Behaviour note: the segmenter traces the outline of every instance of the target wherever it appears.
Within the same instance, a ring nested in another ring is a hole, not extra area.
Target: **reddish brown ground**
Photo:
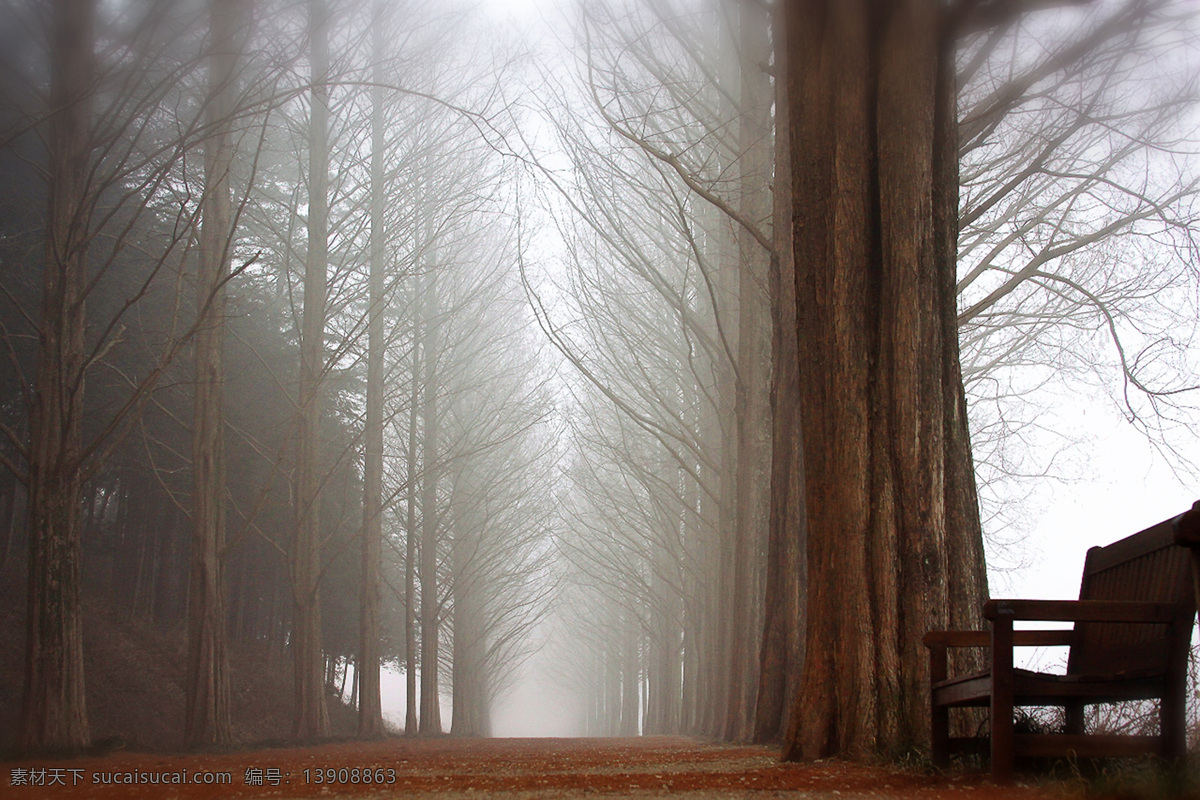
[[[331,795],[380,798],[435,793],[442,798],[529,798],[602,795],[647,797],[683,793],[694,798],[718,797],[895,798],[998,800],[1062,800],[1066,790],[1023,786],[999,788],[979,776],[941,776],[889,767],[830,762],[779,764],[774,748],[716,745],[677,736],[637,739],[487,739],[389,740],[371,743],[343,742],[304,748],[258,750],[206,755],[172,755],[125,752],[67,760],[6,761],[0,779],[0,798],[287,798]],[[115,785],[107,775],[134,772],[180,772],[184,769],[190,779],[200,771],[229,773],[230,781],[222,785]],[[43,781],[60,778],[66,786],[12,786],[16,770],[45,770]],[[380,769],[387,786],[366,784],[352,769]],[[262,770],[264,786],[247,785],[248,770]],[[315,770],[347,770],[320,784]],[[276,773],[279,785],[269,785]]]

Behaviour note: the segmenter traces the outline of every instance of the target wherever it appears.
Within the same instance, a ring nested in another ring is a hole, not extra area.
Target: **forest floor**
[[[471,800],[581,797],[793,798],[811,800],[883,798],[933,800],[1061,800],[1075,798],[1159,797],[1166,794],[1101,789],[1077,782],[1053,782],[1033,778],[1010,787],[997,787],[979,773],[942,773],[830,761],[802,764],[780,763],[775,748],[712,744],[685,737],[648,737],[619,739],[389,739],[372,742],[340,742],[304,747],[180,755],[124,751],[72,759],[29,761],[11,760],[0,764],[0,796],[14,800],[42,798],[289,798],[334,796],[364,798],[430,796],[448,800]],[[162,780],[182,779],[187,783],[162,785]],[[220,780],[212,785],[197,784],[197,780]]]
[[[330,703],[331,722],[342,740],[298,748],[284,742],[291,728],[290,665],[273,652],[232,651],[234,732],[238,748],[223,752],[181,754],[185,639],[180,629],[159,627],[113,611],[93,597],[85,605],[85,656],[88,714],[96,747],[93,755],[69,759],[28,759],[11,756],[22,685],[23,597],[18,581],[0,581],[0,799],[17,800],[52,798],[148,799],[287,798],[329,797],[382,798],[422,796],[448,800],[540,800],[544,798],[747,798],[943,800],[1110,800],[1151,800],[1166,796],[1200,798],[1200,794],[1168,794],[1141,769],[1118,771],[1099,780],[1028,778],[1015,787],[996,787],[979,773],[955,772],[940,774],[923,769],[857,765],[838,761],[780,764],[777,748],[714,744],[683,737],[584,739],[389,739],[373,742],[350,741],[357,715],[341,703]]]

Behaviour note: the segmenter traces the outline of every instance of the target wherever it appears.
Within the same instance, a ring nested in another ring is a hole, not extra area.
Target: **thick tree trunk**
[[[301,348],[296,501],[296,534],[292,557],[294,607],[292,637],[295,691],[295,736],[303,741],[329,735],[329,727],[324,690],[319,589],[320,565],[320,482],[319,441],[322,410],[321,393],[324,365],[324,340],[328,234],[327,174],[328,170],[328,13],[323,0],[310,0],[310,23],[312,75],[310,121],[308,250],[305,268]]]
[[[233,157],[233,143],[230,135],[233,86],[239,50],[239,24],[244,21],[240,0],[213,0],[211,10],[211,45],[207,118],[210,134],[205,143],[205,185],[199,242],[198,314],[195,344],[195,374],[192,444],[193,466],[192,536],[188,620],[189,651],[184,741],[190,746],[227,744],[232,739],[222,558],[225,538],[225,498],[226,484],[222,407],[224,391],[223,348],[225,300],[224,284],[228,277],[232,224],[229,176]]]
[[[729,609],[732,622],[730,692],[723,737],[728,740],[745,740],[751,738],[757,686],[758,632],[762,630],[761,570],[769,531],[772,433],[769,394],[771,370],[771,322],[768,289],[771,254],[742,226],[737,231],[739,293],[737,375],[735,418],[737,426],[737,490],[733,574],[734,603]],[[746,3],[739,5],[740,81],[738,151],[739,211],[745,219],[767,232],[771,226],[771,193],[764,189],[770,182],[773,154],[771,143],[771,82],[761,65],[768,63],[770,48],[766,7]]]
[[[24,689],[17,747],[22,753],[77,752],[90,744],[84,692],[80,573],[82,412],[88,221],[87,185],[91,154],[91,93],[94,87],[93,25],[95,0],[63,0],[52,5],[50,39],[51,77],[48,140],[49,206],[46,224],[45,267],[33,404],[30,413],[28,496],[28,594]]]
[[[358,735],[363,738],[375,738],[384,734],[380,689],[380,634],[379,630],[383,500],[383,362],[385,349],[383,323],[384,297],[384,220],[383,151],[385,146],[383,120],[383,25],[382,2],[374,3],[372,115],[369,295],[364,475],[363,534],[361,549],[360,654],[355,675],[359,682]]]
[[[935,0],[875,4],[859,0],[813,0],[789,6],[787,23],[797,315],[809,563],[807,645],[804,672],[784,746],[785,758],[893,753],[928,741],[928,661],[919,640],[931,628],[957,627],[974,620],[986,593],[981,562],[954,566],[951,556],[980,557],[978,513],[963,482],[971,481],[968,432],[961,397],[957,358],[953,320],[953,219],[954,150],[947,150],[946,116],[952,109],[952,52]],[[958,569],[975,579],[965,588],[950,586]]]
[[[788,713],[794,700],[803,661],[805,620],[804,588],[806,568],[803,466],[803,455],[800,420],[796,412],[799,402],[794,271],[791,236],[791,174],[787,124],[788,104],[786,82],[779,80],[776,87],[776,109],[774,238],[776,253],[771,265],[770,278],[774,354],[771,387],[773,430],[770,525],[766,569],[764,629],[759,662],[759,685],[755,718],[754,740],[759,743],[780,741],[786,728]],[[781,26],[775,25],[777,75],[787,54]]]

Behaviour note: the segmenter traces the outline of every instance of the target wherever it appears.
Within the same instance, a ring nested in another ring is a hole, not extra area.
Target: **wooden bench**
[[[1124,756],[1155,753],[1172,760],[1185,755],[1185,699],[1189,642],[1196,611],[1189,552],[1174,541],[1182,514],[1105,547],[1093,547],[1088,551],[1078,601],[992,600],[984,605],[984,616],[991,622],[991,631],[933,631],[924,637],[931,659],[931,740],[934,764],[946,767],[951,753],[990,749],[992,773],[996,781],[1010,780],[1014,757],[1074,755],[1080,757]],[[1159,699],[1159,734],[1153,735],[1084,734],[1084,705],[1146,699]],[[1013,647],[1070,645],[1066,675],[1041,673],[1013,668]],[[1057,706],[1065,708],[1065,733],[1027,733],[1014,731],[1015,706]],[[949,736],[949,709],[956,707],[989,707],[991,736],[979,738]],[[957,677],[948,677],[948,647],[989,647],[991,669]],[[1071,621],[1073,630],[1014,630],[1014,621]]]

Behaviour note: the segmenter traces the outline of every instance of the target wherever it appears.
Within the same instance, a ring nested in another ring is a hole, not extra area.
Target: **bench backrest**
[[[1120,623],[1076,623],[1077,638],[1069,657],[1068,674],[1091,675],[1159,675],[1185,669],[1193,619],[1196,611],[1189,551],[1174,542],[1173,520],[1167,520],[1109,545],[1088,549],[1080,591],[1080,600],[1123,600],[1177,603],[1182,624],[1176,626]]]

